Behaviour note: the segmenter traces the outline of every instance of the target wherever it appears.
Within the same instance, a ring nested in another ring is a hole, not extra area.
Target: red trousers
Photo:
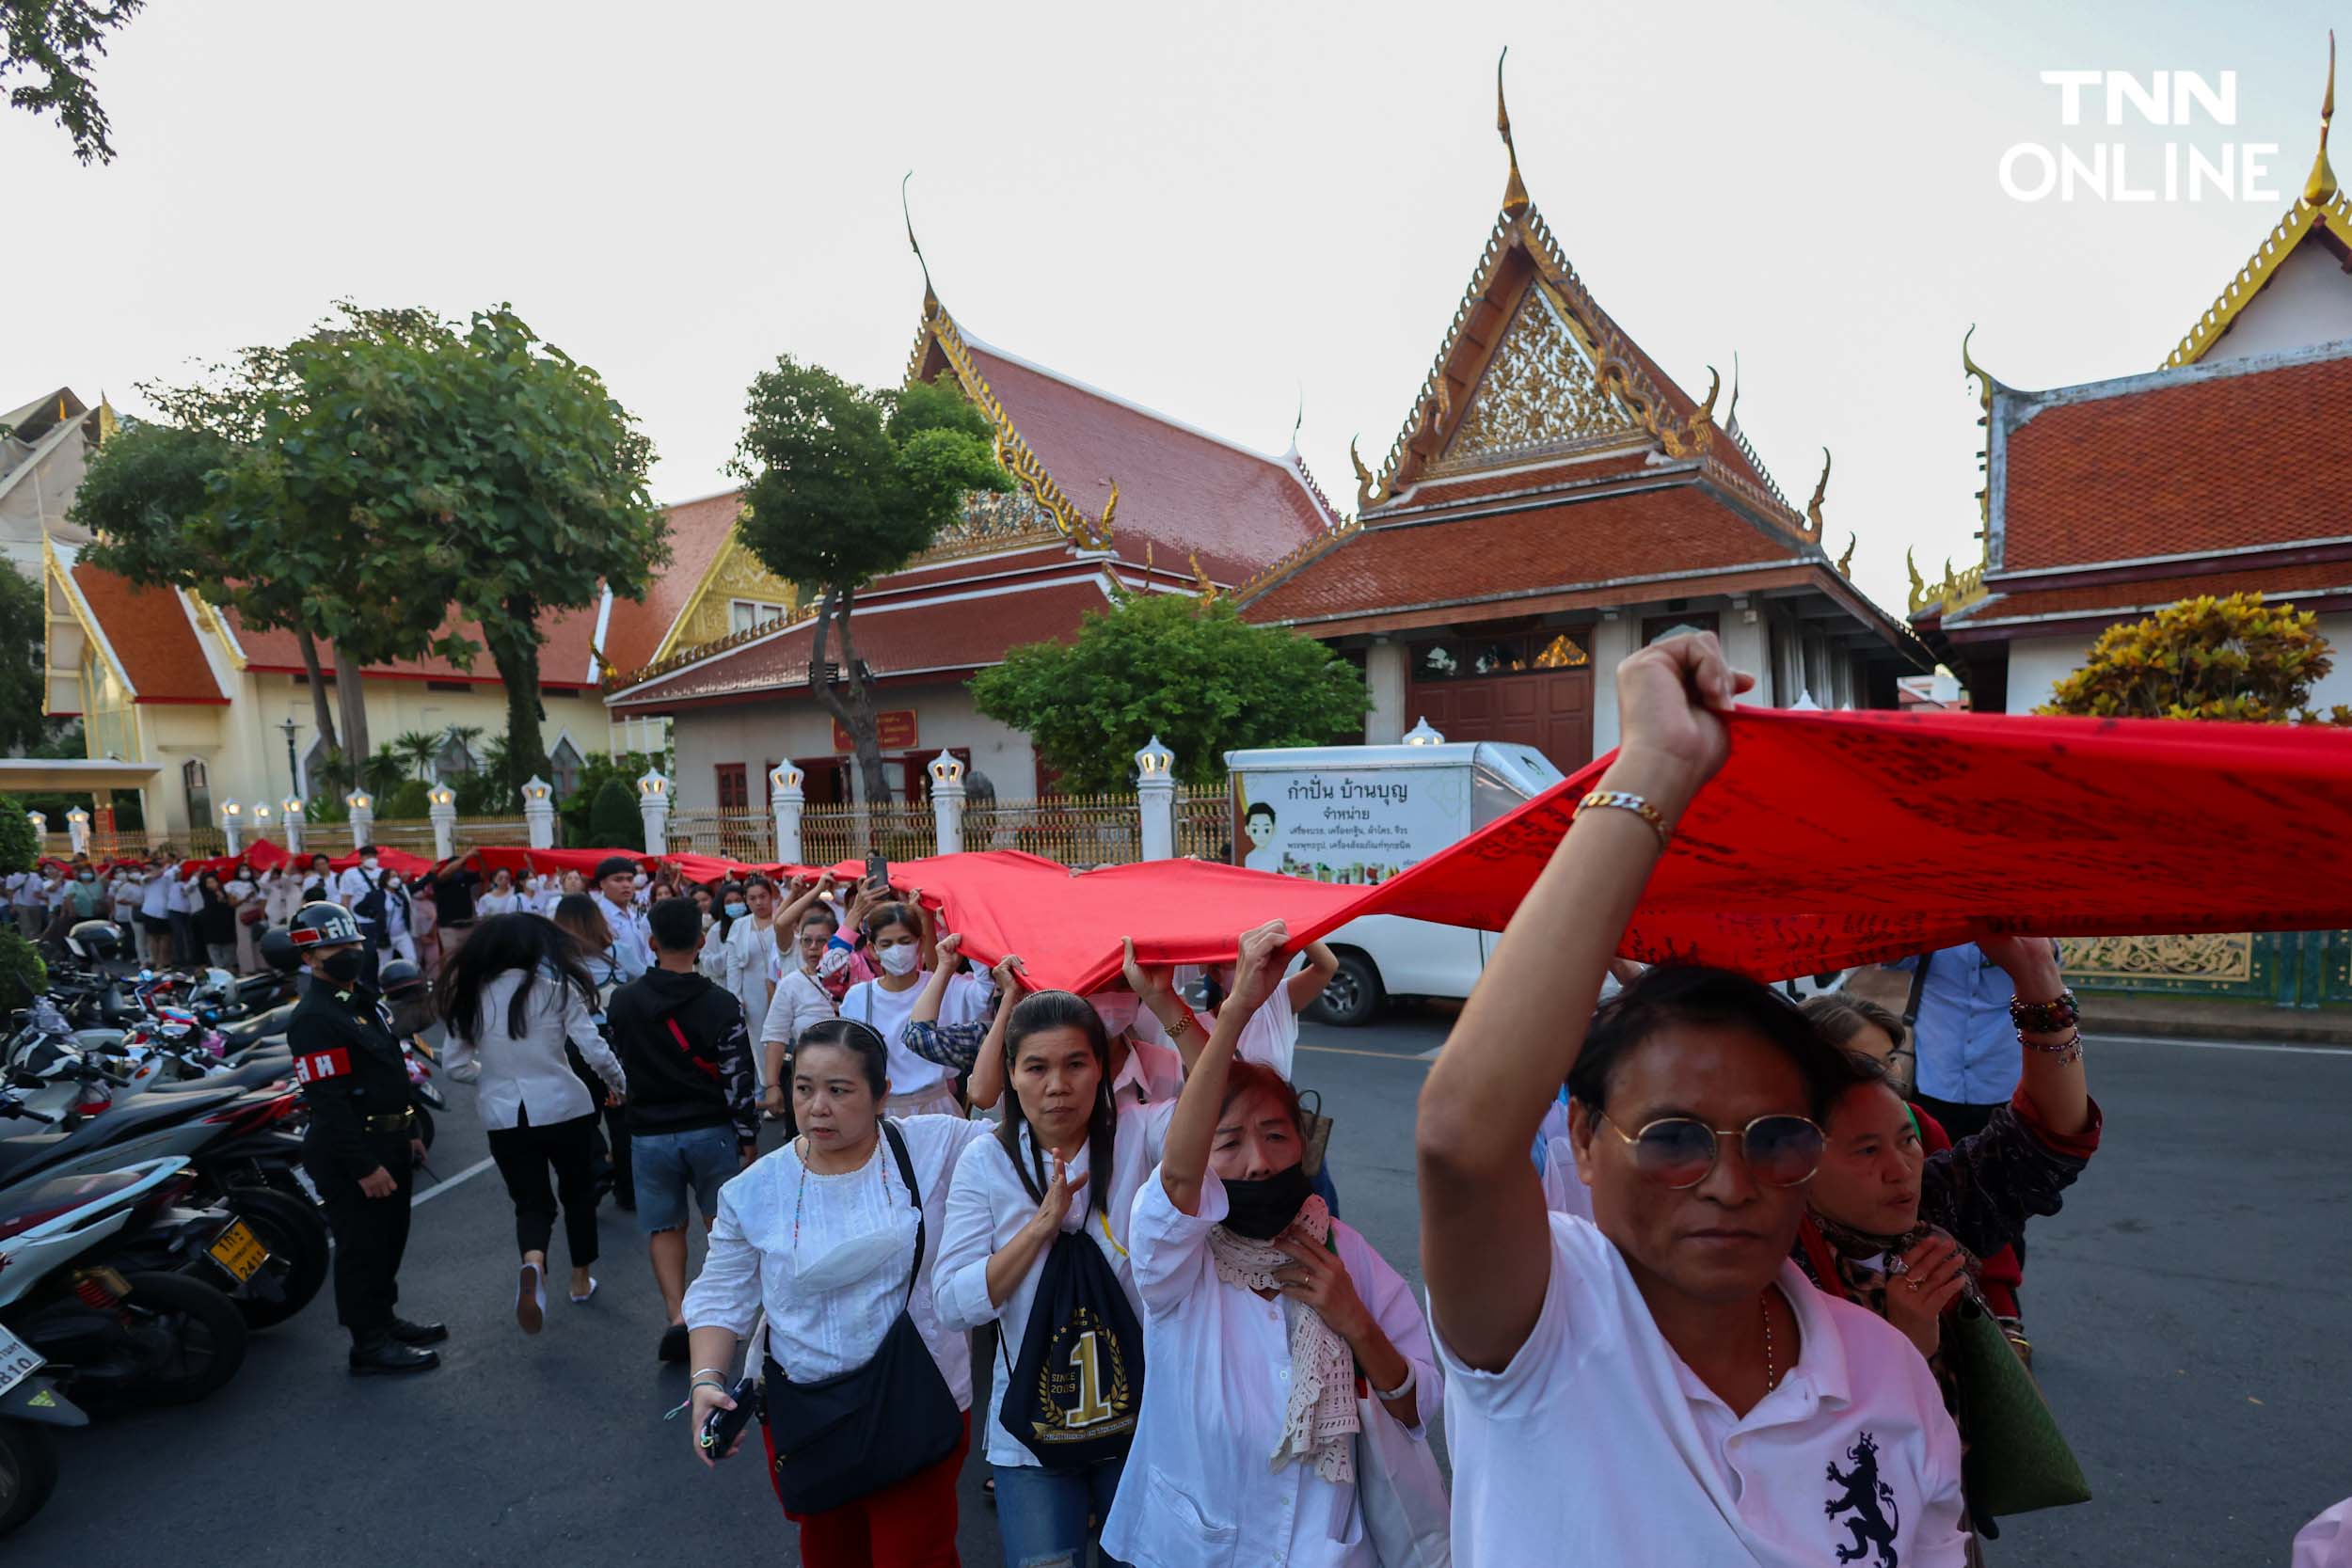
[[[961,1568],[956,1544],[958,1523],[957,1483],[969,1448],[971,1417],[968,1411],[963,1416],[963,1435],[951,1454],[891,1486],[854,1502],[813,1515],[787,1514],[801,1526],[801,1555],[804,1568]]]

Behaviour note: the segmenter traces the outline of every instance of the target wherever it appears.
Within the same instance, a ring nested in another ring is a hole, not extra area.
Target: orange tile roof
[[[1995,392],[1995,416],[2008,418],[1997,472],[1998,573],[2352,535],[2352,349],[2348,344],[2332,356],[2259,368],[2226,359],[2104,385],[2042,393]]]
[[[1073,639],[1086,612],[1106,610],[1110,603],[1096,575],[986,597],[861,603],[851,615],[851,632],[860,657],[878,679],[926,672],[959,673],[1001,662],[1007,649],[1025,643]],[[656,713],[706,700],[747,697],[805,688],[814,637],[813,625],[805,624],[720,655],[609,699],[616,711]],[[830,659],[839,660],[837,640],[828,649]]]
[[[2197,572],[2167,577],[2137,577],[2124,581],[1999,591],[1944,618],[1944,628],[1956,636],[1976,627],[1988,628],[2022,619],[2064,615],[2123,617],[2147,613],[2184,598],[2261,592],[2273,601],[2292,602],[2299,592],[2311,597],[2352,595],[2352,559],[2221,572]]]
[[[1525,510],[1371,527],[1353,534],[1273,584],[1244,607],[1245,618],[1259,622],[1298,621],[1458,602],[1715,567],[1803,561],[1796,544],[1774,538],[1694,485],[1683,483]]]
[[[545,611],[539,621],[545,639],[540,654],[541,680],[544,687],[567,690],[595,689],[590,666],[596,614],[594,609],[576,611]],[[404,659],[362,667],[364,675],[494,685],[500,680],[477,623],[461,622],[447,626],[471,639],[478,646],[470,671],[439,658]],[[304,668],[295,634],[282,629],[247,629],[237,624],[233,611],[222,612],[235,630],[249,669],[264,673],[300,673]],[[331,667],[332,643],[322,638],[316,643],[323,667]]]
[[[740,510],[740,491],[732,491],[667,507],[672,563],[660,574],[642,600],[614,599],[606,628],[603,655],[612,668],[632,672],[650,662],[672,626],[704,578],[730,533]]]
[[[140,703],[177,704],[226,704],[183,601],[173,591],[138,588],[122,578],[91,565],[76,563],[72,569],[74,582]]]
[[[1090,517],[1101,515],[1115,479],[1120,491],[1110,541],[1120,558],[1141,562],[1149,540],[1160,563],[1183,570],[1195,551],[1214,580],[1238,584],[1331,526],[1294,471],[1279,458],[1254,452],[1012,357],[966,336],[970,357],[1019,433],[1075,506]]]

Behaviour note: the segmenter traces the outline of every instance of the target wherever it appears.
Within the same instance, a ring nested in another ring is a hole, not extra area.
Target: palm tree
[[[389,795],[402,783],[405,776],[401,758],[392,751],[383,751],[371,755],[361,766],[361,778],[370,793],[379,798]]]
[[[412,731],[403,733],[391,738],[383,749],[383,753],[398,760],[404,770],[413,769],[417,777],[429,783],[432,777],[432,768],[442,744],[439,737],[421,732]]]
[[[475,744],[485,733],[485,726],[451,724],[444,729],[443,749],[453,744],[467,755],[470,766],[477,762],[481,754],[475,750]]]

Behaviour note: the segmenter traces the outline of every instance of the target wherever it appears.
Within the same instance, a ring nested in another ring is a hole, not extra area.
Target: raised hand
[[[1890,1278],[1884,1296],[1887,1321],[1905,1334],[1924,1356],[1932,1356],[1940,1344],[1940,1315],[1958,1295],[1965,1284],[1966,1256],[1951,1237],[1933,1233],[1916,1243],[1898,1260],[1899,1276]]]
[[[1728,752],[1728,735],[1722,719],[1739,694],[1756,684],[1753,675],[1730,667],[1714,633],[1698,633],[1654,642],[1620,662],[1616,674],[1620,724],[1620,766],[1637,762],[1659,775],[1654,783],[1644,779],[1644,789],[1669,796],[1660,806],[1671,817],[1722,765]]]
[[[1124,937],[1123,942],[1122,974],[1130,990],[1139,998],[1147,999],[1173,992],[1173,965],[1143,965],[1138,961],[1132,937]]]
[[[1238,1006],[1245,1017],[1263,1003],[1280,979],[1281,953],[1288,937],[1285,923],[1278,917],[1239,936],[1236,973],[1232,994],[1226,1006]]]

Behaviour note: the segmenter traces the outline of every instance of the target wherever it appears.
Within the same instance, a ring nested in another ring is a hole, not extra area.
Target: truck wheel
[[[1342,1027],[1359,1026],[1371,1021],[1386,998],[1377,971],[1369,959],[1356,952],[1338,953],[1338,970],[1308,1012],[1315,1021]]]

